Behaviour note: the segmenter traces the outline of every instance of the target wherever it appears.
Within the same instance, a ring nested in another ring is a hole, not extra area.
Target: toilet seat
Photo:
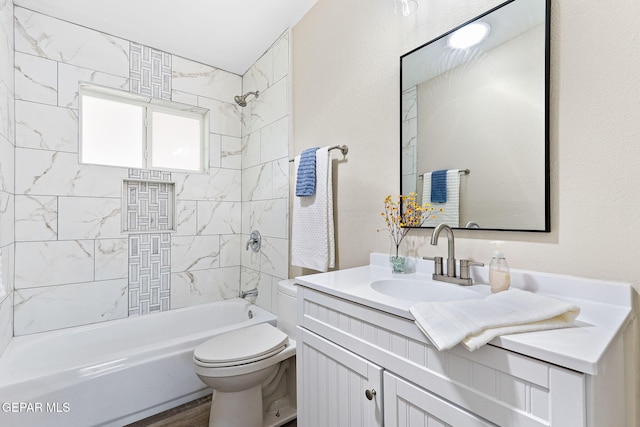
[[[236,366],[250,363],[265,359],[279,353],[287,347],[289,340],[286,334],[267,323],[261,323],[215,336],[194,349],[194,360],[199,366],[212,368]]]

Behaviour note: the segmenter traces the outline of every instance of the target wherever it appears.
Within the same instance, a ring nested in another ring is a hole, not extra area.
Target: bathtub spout
[[[245,291],[242,291],[240,295],[240,298],[255,297],[259,296],[258,295],[258,289],[256,288],[253,289]]]

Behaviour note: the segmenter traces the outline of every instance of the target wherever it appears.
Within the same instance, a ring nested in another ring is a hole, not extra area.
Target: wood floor
[[[211,401],[211,396],[207,396],[182,405],[128,425],[124,427],[208,427],[209,416]],[[293,420],[282,427],[297,427],[297,422]]]

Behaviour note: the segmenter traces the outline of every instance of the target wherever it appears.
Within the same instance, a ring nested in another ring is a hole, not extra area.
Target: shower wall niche
[[[176,231],[175,224],[175,183],[166,181],[171,179],[171,173],[153,171],[135,171],[135,173],[144,172],[149,175],[167,179],[162,181],[140,180],[123,180],[123,197],[122,204],[124,211],[122,225],[123,232],[128,233],[171,231]]]

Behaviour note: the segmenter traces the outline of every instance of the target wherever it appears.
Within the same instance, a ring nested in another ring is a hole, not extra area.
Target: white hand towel
[[[291,263],[294,265],[324,272],[335,266],[335,243],[333,209],[332,174],[329,147],[322,147],[316,151],[316,188],[314,196],[304,197],[294,197],[293,205]],[[294,162],[294,170],[296,174],[301,156],[296,156]],[[296,183],[296,175],[292,181]]]
[[[440,223],[444,223],[452,227],[460,227],[459,213],[460,199],[460,169],[451,169],[447,171],[447,197],[445,203],[431,203],[431,172],[423,173],[423,184],[422,203],[429,203],[434,209],[433,213],[436,217],[435,222]]]
[[[415,319],[416,324],[439,350],[451,348],[461,342],[471,351],[475,350],[497,336],[506,334],[562,328],[571,326],[581,310],[577,305],[534,293],[512,288],[506,291],[494,294],[482,299],[461,300],[441,302],[419,302],[409,309]]]

